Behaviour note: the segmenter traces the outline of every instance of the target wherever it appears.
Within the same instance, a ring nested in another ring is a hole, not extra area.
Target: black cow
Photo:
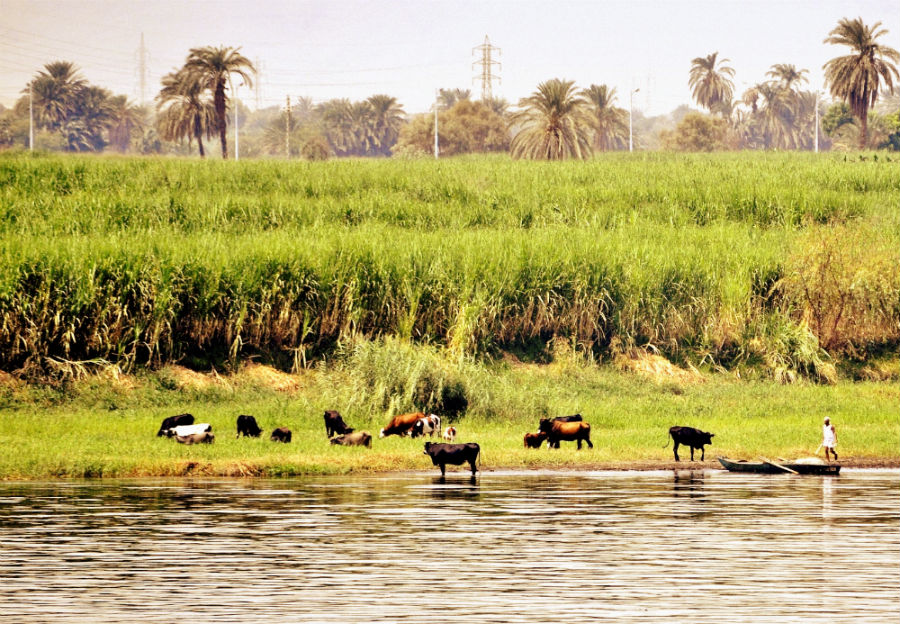
[[[442,477],[445,477],[446,464],[459,465],[469,463],[472,473],[473,479],[477,470],[476,463],[481,450],[477,443],[454,444],[426,442],[424,448],[424,454],[430,455],[433,465],[440,467]]]
[[[674,443],[673,449],[675,461],[680,461],[679,457],[677,452],[679,445],[689,446],[691,451],[691,461],[694,461],[694,449],[701,449],[701,461],[703,461],[705,456],[705,445],[712,444],[712,438],[715,434],[704,432],[696,428],[681,426],[674,426],[669,429],[669,435]],[[668,440],[666,444],[663,448],[668,445]]]
[[[240,437],[242,435],[252,437],[259,437],[262,432],[261,428],[258,425],[254,416],[250,415],[239,415],[237,418],[237,433],[236,437]]]
[[[194,423],[194,416],[188,413],[185,413],[168,417],[163,420],[157,435],[158,438],[166,434],[166,430],[183,425],[190,425]]]
[[[277,442],[290,443],[292,439],[292,433],[290,429],[284,427],[280,427],[273,430],[270,439],[273,442]]]
[[[561,422],[582,422],[583,420],[581,414],[577,414],[566,416],[556,417],[551,420]]]
[[[337,435],[342,435],[350,433],[354,431],[354,428],[347,426],[339,412],[334,410],[326,410],[324,413],[324,419],[327,437],[331,438]]]

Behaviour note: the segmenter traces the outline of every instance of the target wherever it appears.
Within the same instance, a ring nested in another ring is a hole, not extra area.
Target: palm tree
[[[704,57],[698,57],[692,60],[689,82],[695,101],[701,106],[711,111],[718,105],[730,105],[733,95],[733,83],[731,79],[734,75],[734,69],[726,65],[731,60],[727,59],[717,60],[718,51]]]
[[[231,78],[232,74],[240,76],[245,84],[252,87],[251,74],[255,73],[255,69],[249,60],[238,52],[240,48],[206,46],[208,47],[191,49],[184,68],[204,89],[208,89],[213,95],[216,124],[220,139],[223,159],[227,159],[227,141],[226,137],[227,123],[227,98],[225,92],[226,84]]]
[[[848,46],[853,50],[852,54],[834,58],[823,65],[826,81],[830,88],[831,95],[847,102],[860,123],[859,149],[863,149],[867,146],[868,132],[868,110],[874,106],[877,99],[882,79],[888,91],[893,91],[893,79],[900,79],[897,68],[893,63],[900,61],[900,53],[889,47],[875,42],[877,38],[888,33],[887,29],[879,29],[881,22],[877,22],[871,27],[867,27],[860,18],[852,19],[842,18],[823,43]]]
[[[808,83],[808,78],[804,75],[809,72],[805,69],[797,70],[793,64],[775,64],[766,74],[776,80],[782,88],[792,91],[802,83]]]
[[[121,152],[125,152],[128,148],[134,134],[142,132],[146,124],[146,112],[143,107],[130,103],[126,95],[120,95],[110,98],[111,118],[109,126],[109,143]]]
[[[167,141],[181,140],[187,137],[190,145],[192,138],[197,140],[201,158],[206,157],[202,137],[212,138],[216,121],[215,108],[212,100],[207,96],[204,87],[183,70],[163,76],[162,82],[163,87],[157,97],[157,123],[160,136]]]
[[[603,85],[592,84],[588,89],[583,90],[581,94],[588,102],[594,134],[594,148],[600,151],[622,149],[627,145],[628,137],[627,111],[614,106],[616,98],[616,89]]]
[[[557,160],[575,157],[585,159],[591,156],[591,122],[587,109],[587,102],[576,93],[574,81],[552,79],[540,84],[534,94],[519,101],[520,111],[513,116],[513,122],[522,128],[512,140],[511,153],[514,158]]]
[[[458,102],[471,99],[471,90],[465,89],[443,89],[439,89],[438,98],[438,111],[446,111],[453,107]]]
[[[80,90],[75,102],[71,116],[63,126],[63,131],[67,138],[69,151],[102,151],[106,143],[103,136],[113,120],[112,93],[101,87],[90,85]]]
[[[405,121],[405,111],[395,98],[385,95],[373,95],[366,100],[370,111],[374,142],[374,147],[377,153],[387,156],[391,155],[391,149],[398,139],[400,130]]]
[[[45,65],[43,70],[38,73],[31,83],[32,102],[39,125],[54,130],[60,129],[74,109],[76,100],[80,91],[86,87],[87,82],[79,73],[78,69],[73,63],[64,61],[55,61]]]

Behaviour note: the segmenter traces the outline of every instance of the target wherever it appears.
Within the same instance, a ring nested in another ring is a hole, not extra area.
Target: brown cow
[[[545,419],[541,419],[539,431],[547,434],[549,448],[560,448],[559,441],[577,441],[577,449],[581,451],[582,441],[586,441],[590,448],[594,448],[590,440],[590,424],[585,422],[563,422],[555,420]]]
[[[270,437],[270,441],[275,442],[290,443],[292,439],[292,434],[291,430],[285,427],[280,427],[273,430]]]
[[[367,431],[360,431],[334,437],[330,439],[330,443],[334,445],[353,446],[365,446],[371,449],[372,437]]]
[[[542,432],[536,433],[526,433],[524,436],[524,448],[531,448],[536,449],[540,448],[542,444],[548,437],[546,433]]]
[[[178,443],[189,445],[203,443],[210,444],[214,442],[215,437],[213,433],[206,431],[208,432],[196,433],[183,436],[179,435],[175,436]]]
[[[415,412],[417,413],[402,414],[393,417],[386,427],[381,430],[379,437],[382,438],[392,435],[403,435],[411,431],[415,424],[420,419],[425,418],[425,414],[421,412]]]

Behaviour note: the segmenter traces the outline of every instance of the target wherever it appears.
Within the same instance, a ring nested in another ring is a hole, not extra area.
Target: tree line
[[[628,149],[632,130],[628,110],[617,105],[617,89],[602,83],[579,89],[573,81],[555,78],[542,83],[513,110],[505,100],[475,101],[468,90],[441,89],[432,113],[408,116],[395,97],[378,93],[362,101],[334,99],[316,105],[308,98],[298,98],[283,109],[274,108],[252,113],[234,98],[235,82],[251,87],[256,74],[253,64],[234,47],[191,48],[183,66],[164,77],[153,108],[143,107],[86,81],[72,62],[51,61],[33,78],[12,110],[0,112],[0,148],[26,144],[30,113],[43,141],[42,147],[72,151],[133,151],[141,153],[193,153],[194,145],[202,158],[209,142],[218,139],[222,158],[228,158],[228,127],[236,106],[244,156],[320,159],[332,157],[377,157],[427,155],[434,149],[435,115],[438,128],[438,149],[442,155],[481,152],[509,152],[514,158],[543,159],[588,158],[598,152]],[[881,93],[893,95],[900,53],[876,41],[888,32],[879,22],[869,27],[860,19],[843,18],[823,42],[850,47],[850,53],[830,60],[824,66],[826,83],[834,102],[826,108],[818,93],[804,89],[809,71],[788,63],[774,64],[763,79],[736,96],[733,67],[716,52],[692,60],[687,80],[695,102],[708,113],[690,112],[679,119],[676,127],[658,131],[660,148],[683,151],[754,149],[810,150],[816,146],[819,127],[825,132],[821,145],[827,149],[829,141],[854,142],[858,148],[900,148],[900,115],[878,115],[872,111]]]

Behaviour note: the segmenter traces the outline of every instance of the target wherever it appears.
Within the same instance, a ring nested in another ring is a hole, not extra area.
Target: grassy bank
[[[194,367],[232,367],[252,356],[295,371],[361,340],[395,335],[463,354],[495,355],[507,351],[543,352],[552,341],[562,337],[596,358],[611,358],[633,347],[651,348],[680,363],[724,368],[784,379],[800,377],[832,381],[862,361],[896,347],[900,338],[900,165],[892,161],[803,154],[613,155],[585,163],[529,163],[498,157],[442,161],[220,162],[44,156],[0,156],[0,369],[45,378],[65,376],[71,367],[111,362],[125,369],[180,361]]]
[[[0,479],[24,479],[192,475],[277,476],[430,469],[429,459],[422,454],[422,441],[396,438],[374,439],[373,449],[332,447],[325,436],[322,411],[337,408],[351,425],[376,434],[394,411],[404,411],[421,385],[434,382],[426,371],[397,370],[398,388],[386,389],[371,364],[355,360],[342,367],[316,368],[294,376],[253,365],[232,376],[203,375],[175,367],[134,377],[89,377],[71,385],[63,392],[7,381],[2,387]],[[478,389],[466,414],[453,420],[462,440],[481,444],[483,469],[673,468],[671,445],[665,448],[669,426],[692,425],[716,433],[713,446],[707,448],[707,467],[717,454],[741,458],[810,456],[820,442],[822,417],[830,416],[837,427],[843,465],[900,465],[900,422],[896,414],[900,393],[897,383],[868,382],[827,386],[802,383],[786,386],[767,381],[739,381],[730,376],[665,373],[651,375],[560,358],[546,365],[499,362],[492,365],[464,364],[470,389]],[[522,434],[536,430],[539,417],[580,412],[591,423],[594,448],[576,451],[572,442],[557,450],[524,450]],[[212,425],[217,437],[215,444],[186,447],[154,435],[163,417],[187,411]],[[252,413],[266,432],[283,425],[293,430],[294,442],[285,446],[262,439],[235,439],[235,417]],[[681,468],[690,468],[689,453],[683,448]]]

